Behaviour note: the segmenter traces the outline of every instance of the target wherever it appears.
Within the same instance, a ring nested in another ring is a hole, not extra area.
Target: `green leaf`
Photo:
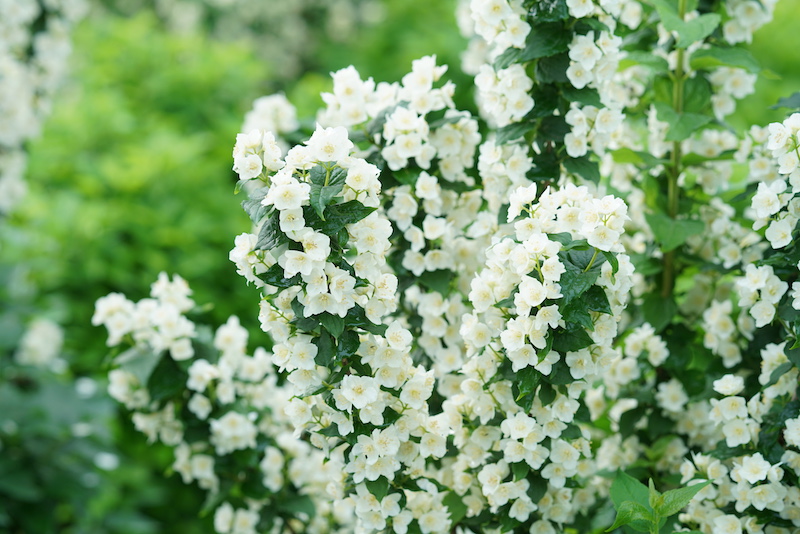
[[[555,84],[568,83],[569,79],[566,73],[571,61],[567,52],[562,53],[546,58],[542,58],[536,63],[535,78],[539,84],[548,84],[543,86],[555,88]],[[542,100],[533,95],[535,104],[534,108],[526,117],[534,116],[543,117],[552,113],[555,107],[551,107],[548,112],[546,104],[542,110]]]
[[[578,89],[570,85],[562,88],[562,95],[568,102],[577,102],[586,105],[591,105],[599,108],[604,106],[597,90],[593,88],[586,88]]]
[[[387,329],[387,325],[378,325],[373,323],[367,319],[364,309],[357,304],[348,311],[346,320],[348,325],[355,328],[360,328],[376,335],[384,335]]]
[[[446,297],[450,294],[450,283],[455,279],[455,275],[449,270],[424,271],[417,279],[419,283],[431,290],[436,291]]]
[[[669,65],[666,59],[655,55],[650,52],[642,51],[629,51],[620,63],[620,69],[623,70],[633,66],[645,66],[658,73],[664,73],[669,71]]]
[[[619,508],[624,501],[632,501],[647,507],[649,500],[649,488],[642,483],[621,470],[619,470],[616,475],[610,489],[610,494],[615,507]]]
[[[686,139],[699,128],[712,120],[710,116],[690,112],[678,113],[668,104],[661,102],[656,102],[655,105],[659,120],[669,123],[670,127],[665,138],[666,141],[681,141]]]
[[[318,318],[321,323],[330,334],[337,340],[344,330],[345,324],[344,318],[326,312],[319,315]]]
[[[356,200],[353,200],[339,204],[331,205],[327,207],[325,221],[319,217],[314,209],[307,206],[303,208],[306,225],[331,237],[335,237],[337,233],[348,225],[359,221],[366,217],[377,208],[371,207],[367,207]]]
[[[679,512],[691,501],[698,492],[711,483],[710,481],[706,481],[691,486],[667,491],[663,495],[663,504],[658,507],[654,507],[655,511],[662,517],[668,517]]]
[[[457,494],[451,491],[444,497],[442,502],[447,509],[450,515],[450,519],[453,525],[457,524],[462,519],[466,516],[468,509],[467,505],[464,504],[462,498]]]
[[[531,7],[529,13],[531,19],[540,22],[552,22],[562,20],[569,18],[569,12],[566,0],[537,0]]]
[[[682,25],[677,29],[678,35],[677,48],[687,48],[694,43],[704,39],[716,30],[721,21],[721,16],[715,13],[707,13],[688,21],[684,21]]]
[[[605,532],[610,532],[619,527],[625,525],[631,525],[631,527],[640,532],[649,532],[652,523],[654,519],[651,511],[641,504],[633,501],[624,501],[617,509],[617,515],[614,524]]]
[[[573,324],[567,324],[566,328],[559,328],[553,332],[553,349],[563,354],[567,352],[574,352],[590,346],[594,342],[584,328],[579,325]]]
[[[800,110],[800,92],[796,92],[788,97],[781,98],[778,103],[770,107],[770,109],[789,108],[795,110]]]
[[[141,385],[147,384],[149,377],[160,360],[160,353],[155,353],[151,350],[146,350],[139,347],[134,347],[127,350],[115,358],[114,363],[123,370],[128,372],[135,376]]]
[[[280,288],[288,288],[300,283],[301,278],[299,274],[289,279],[285,278],[283,269],[279,264],[275,264],[266,271],[258,276],[258,277],[267,284]]]
[[[328,368],[333,361],[335,353],[333,340],[330,333],[326,330],[322,330],[319,337],[315,338],[311,341],[317,346],[318,350],[314,359],[317,364]]]
[[[672,320],[677,310],[677,306],[672,297],[666,298],[662,297],[658,292],[651,292],[645,298],[641,308],[645,319],[654,329],[658,333],[662,331]]]
[[[530,471],[530,467],[525,461],[511,464],[512,471],[513,475],[513,479],[515,482],[524,479]]]
[[[147,381],[147,388],[152,400],[159,401],[180,395],[184,390],[188,374],[180,368],[172,358],[165,352],[158,364],[154,368]]]
[[[769,382],[762,387],[766,387],[765,388],[775,384],[779,381],[781,377],[791,370],[793,366],[792,362],[785,362],[777,367],[770,376]]]
[[[568,305],[583,294],[592,286],[599,276],[599,271],[594,269],[585,272],[580,268],[569,262],[565,261],[562,256],[562,260],[567,270],[562,275],[559,283],[561,287],[561,291],[563,300],[558,305]]]
[[[496,145],[504,144],[522,137],[527,133],[535,128],[535,123],[527,121],[513,123],[498,129],[496,135]]]
[[[343,184],[329,185],[310,184],[310,199],[309,203],[316,213],[323,221],[325,220],[324,213],[325,209],[341,192],[343,188]]]
[[[704,14],[694,19],[687,21],[681,19],[674,6],[669,3],[665,0],[650,0],[657,10],[665,29],[676,32],[679,35],[675,47],[684,49],[696,42],[704,39],[712,33],[719,25],[721,21],[721,17],[717,14],[713,13]]]
[[[645,168],[651,168],[667,162],[666,160],[657,158],[649,153],[641,151],[635,151],[629,148],[622,148],[613,151],[612,156],[613,160],[618,163],[630,163],[641,166]]]
[[[270,210],[270,206],[265,206],[261,203],[269,188],[265,187],[253,192],[248,199],[245,200],[241,203],[242,207],[254,224],[257,224],[265,215]]]
[[[511,48],[500,55],[494,63],[495,69],[503,69],[514,63],[522,63],[540,58],[549,57],[568,50],[568,46],[572,39],[572,32],[565,30],[562,23],[547,23],[533,27],[527,38],[525,48],[521,49]]]
[[[648,489],[649,493],[648,500],[649,506],[655,510],[658,510],[657,506],[660,506],[663,500],[661,493],[656,490],[652,477],[648,482]]]
[[[279,213],[275,209],[267,218],[261,226],[255,248],[257,250],[272,250],[291,241],[280,228]]]
[[[391,171],[396,180],[401,184],[414,186],[416,183],[419,176],[419,171],[412,169],[405,168],[395,171]]]
[[[556,395],[556,391],[550,384],[546,383],[542,383],[538,395],[539,399],[544,407],[552,403],[555,399]]]
[[[664,214],[658,213],[644,215],[657,241],[661,246],[661,251],[666,252],[673,250],[684,243],[690,236],[702,233],[705,229],[705,225],[702,221],[679,219],[674,219]]]
[[[712,70],[721,66],[741,68],[753,73],[758,73],[760,70],[760,64],[748,50],[740,47],[733,47],[725,48],[714,46],[697,50],[692,55],[690,60],[692,69],[697,70]]]
[[[367,480],[365,482],[367,488],[372,495],[379,501],[383,500],[388,493],[389,489],[389,480],[384,476],[379,476],[375,481],[371,481]]]
[[[336,360],[339,362],[354,355],[360,346],[360,342],[358,334],[352,330],[347,330],[341,334],[337,341],[338,341],[336,353]]]
[[[275,503],[275,506],[278,512],[296,518],[300,515],[305,515],[310,519],[316,515],[316,509],[311,498],[306,495],[290,495],[285,500]]]
[[[515,383],[519,389],[519,393],[515,399],[518,405],[527,410],[532,406],[534,396],[533,395],[542,380],[542,374],[534,368],[529,366],[522,369],[517,373]]]
[[[800,348],[791,347],[784,350],[785,353],[789,361],[797,367],[800,368]]]
[[[589,181],[596,183],[600,182],[600,172],[598,163],[590,159],[588,155],[577,158],[566,158],[563,163],[565,168],[570,174],[577,175]]]

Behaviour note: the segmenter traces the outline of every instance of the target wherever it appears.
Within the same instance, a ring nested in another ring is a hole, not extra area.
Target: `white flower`
[[[797,447],[800,447],[800,418],[786,420],[786,427],[784,431],[784,437],[787,444]]]
[[[340,388],[342,396],[356,408],[361,409],[369,404],[378,401],[379,391],[374,379],[371,377],[365,376],[347,375],[342,380]]]
[[[716,392],[725,395],[736,395],[744,389],[744,380],[742,377],[730,374],[728,374],[713,382],[713,387]]]
[[[321,162],[335,162],[343,159],[347,157],[355,145],[348,138],[347,129],[342,126],[323,128],[318,123],[315,131],[306,143],[309,151],[309,157],[313,160]]]

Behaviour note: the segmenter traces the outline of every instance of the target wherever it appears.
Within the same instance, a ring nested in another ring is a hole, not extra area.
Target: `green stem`
[[[595,248],[594,253],[589,263],[583,272],[588,272],[588,271],[593,265],[598,255],[599,251],[599,249]]]
[[[674,141],[672,147],[670,163],[667,169],[668,189],[668,214],[674,220],[677,216],[679,211],[680,191],[678,180],[682,171],[681,166],[682,153],[680,141]],[[684,107],[684,85],[686,74],[683,67],[685,49],[678,48],[673,81],[673,109],[679,114],[683,113]],[[669,298],[672,294],[674,288],[676,249],[666,253],[664,257],[664,266],[662,282],[662,297]],[[683,20],[685,16],[687,0],[679,0],[678,10],[679,19]]]

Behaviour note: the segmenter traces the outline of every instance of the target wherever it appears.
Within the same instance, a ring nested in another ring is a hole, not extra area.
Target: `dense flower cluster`
[[[35,0],[0,1],[0,70],[0,116],[4,117],[0,125],[0,216],[10,211],[24,195],[27,189],[23,179],[26,165],[25,143],[38,135],[43,121],[49,112],[53,95],[64,77],[71,49],[70,34],[72,28],[85,14],[87,7],[85,0],[53,0],[42,3]]]
[[[282,96],[260,100],[235,144],[233,167],[250,194],[243,204],[255,228],[237,237],[230,256],[238,272],[261,291],[259,321],[273,341],[272,351],[252,356],[272,370],[246,378],[221,341],[219,364],[197,357],[198,331],[182,327],[178,316],[190,303],[135,305],[118,296],[98,304],[97,321],[106,324],[115,343],[125,336],[170,355],[176,366],[185,365],[187,406],[197,419],[209,422],[204,444],[184,447],[181,415],[171,403],[153,404],[155,383],[133,387],[135,376],[119,375],[111,381],[114,394],[139,412],[136,424],[152,437],[178,446],[182,474],[227,498],[209,458],[257,452],[266,488],[277,494],[291,482],[335,522],[360,532],[526,532],[595,531],[594,519],[613,502],[623,520],[623,502],[639,498],[623,492],[614,471],[643,468],[669,482],[680,472],[682,485],[698,484],[669,514],[685,509],[669,527],[712,533],[786,534],[799,527],[800,403],[796,400],[800,295],[796,241],[800,114],[740,137],[718,124],[753,87],[754,66],[740,48],[725,48],[714,32],[735,44],[762,22],[772,7],[733,1],[697,6],[631,2],[472,0],[462,8],[462,22],[483,41],[468,58],[476,83],[479,113],[489,125],[485,135],[471,114],[454,109],[454,88],[432,55],[417,60],[399,84],[364,80],[353,66],[335,72],[316,127],[299,146],[284,145],[279,138],[295,125],[294,110]],[[217,532],[250,532],[266,509],[262,503],[229,502],[217,508]],[[334,467],[312,481],[268,467],[303,447]],[[262,402],[239,383],[263,381],[282,393],[281,405]],[[220,338],[247,338],[234,320],[217,332]],[[254,411],[212,409],[211,400],[233,407],[241,396]],[[270,433],[284,424],[295,441]],[[639,506],[655,511],[658,493]],[[260,446],[263,435],[278,445]],[[635,32],[647,20],[652,30]]]

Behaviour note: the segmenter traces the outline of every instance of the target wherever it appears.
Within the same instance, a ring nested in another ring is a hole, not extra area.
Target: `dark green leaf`
[[[171,357],[164,353],[160,361],[155,367],[149,377],[147,382],[147,386],[151,399],[157,401],[165,400],[183,393],[188,375],[186,372],[181,369]]]
[[[352,327],[359,328],[376,335],[384,335],[388,327],[385,325],[377,325],[368,320],[364,311],[358,304],[348,311],[346,320],[348,325]]]
[[[583,327],[573,324],[569,324],[564,328],[559,328],[553,332],[553,349],[560,353],[574,352],[589,347],[593,343],[592,339]]]
[[[416,183],[419,176],[419,171],[414,169],[405,168],[395,171],[391,171],[397,181],[401,184],[414,186]]]
[[[310,519],[314,517],[317,511],[311,498],[305,495],[291,495],[285,500],[274,503],[278,513],[282,513],[295,518],[301,515],[306,516]]]
[[[513,475],[513,480],[518,481],[524,479],[530,471],[530,467],[525,461],[511,464],[512,471]]]
[[[588,155],[577,158],[566,158],[563,163],[565,168],[568,173],[579,176],[594,183],[598,183],[600,180],[600,172],[598,163],[590,159]]]
[[[568,261],[564,261],[564,257],[559,253],[567,270],[561,276],[559,283],[561,287],[562,300],[558,306],[568,305],[583,294],[592,286],[599,276],[599,271],[594,269],[585,272],[579,267]]]
[[[536,79],[539,84],[567,83],[569,79],[565,73],[570,65],[570,59],[568,53],[564,52],[554,56],[540,59],[537,63],[536,68]],[[540,106],[540,100],[534,96],[535,105],[534,110]]]
[[[496,145],[504,144],[522,137],[534,128],[535,124],[531,122],[525,121],[511,124],[498,129],[496,135]]]
[[[463,502],[462,498],[457,494],[451,491],[444,498],[442,502],[448,510],[452,524],[456,524],[466,516],[468,508]]]
[[[318,316],[319,320],[328,332],[337,340],[344,330],[345,324],[344,318],[328,313],[323,313]]]
[[[341,335],[338,339],[336,358],[339,362],[354,355],[360,346],[360,342],[358,334],[354,331],[348,330],[341,334]]]
[[[451,282],[454,280],[455,276],[451,271],[448,270],[424,271],[418,278],[419,283],[431,290],[436,291],[446,297],[449,295]]]
[[[325,185],[311,184],[310,189],[310,199],[309,203],[316,213],[323,221],[325,220],[324,213],[325,209],[341,192],[343,188],[343,184],[329,185]]]
[[[532,405],[534,395],[533,394],[541,382],[542,378],[541,373],[534,368],[529,366],[522,369],[517,373],[515,383],[519,390],[516,400],[517,404],[528,411]]]
[[[785,362],[777,367],[770,376],[769,382],[762,387],[766,387],[765,388],[775,384],[779,381],[782,376],[783,376],[792,369],[793,365],[791,362]]]
[[[549,57],[568,50],[569,43],[572,41],[572,32],[564,28],[563,24],[557,23],[541,24],[533,27],[527,38],[526,45],[522,51],[519,58],[520,62],[526,62],[535,59]]]
[[[319,337],[314,338],[312,342],[317,346],[318,350],[315,360],[316,363],[324,367],[329,367],[332,362],[333,362],[335,353],[334,342],[330,334],[326,330],[322,330]]]
[[[367,207],[356,200],[353,200],[339,204],[329,205],[326,211],[326,217],[324,221],[317,215],[313,209],[307,206],[303,208],[305,221],[308,226],[329,236],[334,236],[348,224],[352,224],[361,220],[377,209],[373,207]]]
[[[584,105],[591,105],[599,108],[604,106],[597,90],[593,88],[586,88],[580,89],[570,86],[566,86],[562,88],[562,96],[569,102],[577,102]]]
[[[530,9],[529,14],[532,20],[539,22],[553,22],[569,18],[569,11],[565,0],[539,0],[534,2]]]
[[[300,275],[296,275],[289,279],[285,279],[283,269],[279,264],[275,264],[266,271],[258,276],[258,277],[267,284],[280,288],[287,288],[299,284],[301,280]]]
[[[539,127],[537,140],[544,141],[563,142],[565,135],[571,131],[571,127],[566,122],[565,118],[562,116],[549,116],[542,119]]]
[[[552,403],[555,399],[556,395],[556,391],[550,384],[546,383],[542,383],[539,390],[538,395],[539,399],[544,407]]]
[[[261,226],[255,248],[257,250],[272,250],[291,241],[280,228],[279,213],[275,209],[267,218]]]
[[[504,69],[515,63],[518,63],[521,56],[522,50],[518,48],[510,47],[504,51],[501,55],[496,58],[493,64],[493,68],[497,71]]]
[[[254,224],[256,224],[266,215],[270,208],[269,206],[265,206],[261,203],[261,199],[252,197],[242,202],[242,207]]]
[[[379,476],[375,481],[371,481],[367,480],[365,482],[367,488],[374,497],[379,501],[383,500],[388,493],[389,489],[389,480],[384,476]]]

